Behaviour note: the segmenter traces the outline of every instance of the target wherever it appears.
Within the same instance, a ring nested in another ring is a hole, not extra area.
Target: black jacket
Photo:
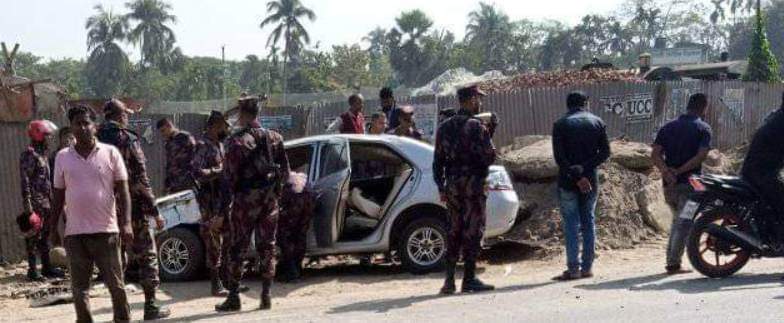
[[[604,122],[598,117],[580,109],[573,109],[555,123],[553,127],[553,148],[555,160],[559,167],[559,187],[568,190],[577,190],[576,182],[583,177],[588,178],[596,187],[596,169],[610,157],[610,147]]]
[[[763,125],[755,134],[749,147],[741,172],[743,177],[749,179],[769,177],[778,178],[778,175],[784,166],[784,145],[781,144],[784,137],[784,109],[779,109],[768,117]]]

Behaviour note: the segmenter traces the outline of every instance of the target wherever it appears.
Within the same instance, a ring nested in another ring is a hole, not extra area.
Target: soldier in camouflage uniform
[[[192,163],[195,151],[196,141],[192,135],[175,127],[171,120],[165,118],[158,121],[157,128],[166,141],[165,148],[166,157],[165,178],[165,189],[170,194],[182,191],[195,189],[196,185],[193,175]]]
[[[29,266],[27,276],[31,280],[41,280],[45,277],[55,278],[64,276],[62,272],[52,267],[49,260],[49,253],[48,236],[49,230],[56,227],[48,222],[52,212],[52,186],[49,163],[46,153],[48,147],[47,140],[56,129],[55,125],[47,120],[33,120],[28,127],[28,135],[31,139],[31,143],[20,156],[20,168],[21,188],[24,211],[23,216],[29,218],[30,214],[37,213],[44,224],[39,231],[29,230],[25,235],[25,242]],[[43,278],[37,267],[37,255],[41,258]]]
[[[280,203],[280,216],[278,224],[277,241],[281,251],[277,271],[279,280],[286,282],[292,281],[300,278],[302,266],[306,251],[307,233],[315,206],[315,196],[308,186],[306,174],[292,172],[286,185]]]
[[[207,128],[203,137],[197,144],[194,158],[192,162],[193,176],[196,180],[198,185],[197,200],[200,206],[201,218],[200,234],[205,245],[207,262],[207,266],[210,270],[211,278],[211,292],[213,296],[227,296],[228,292],[223,286],[221,280],[224,264],[221,263],[222,253],[228,243],[224,241],[222,236],[231,201],[229,193],[229,186],[224,175],[225,150],[222,142],[228,137],[228,123],[221,112],[213,111],[207,121]]]
[[[170,311],[166,308],[156,304],[156,290],[160,284],[158,268],[157,248],[155,243],[155,239],[150,229],[150,218],[154,219],[159,230],[164,227],[164,220],[155,206],[155,198],[146,169],[146,159],[141,147],[138,134],[127,128],[129,116],[133,112],[126,107],[124,103],[116,99],[112,99],[104,104],[105,123],[101,124],[97,132],[98,141],[115,146],[123,157],[129,177],[128,182],[132,205],[131,215],[134,237],[133,246],[122,246],[130,257],[129,262],[139,266],[139,277],[145,296],[144,316],[145,320],[150,319],[164,318],[170,316]]]
[[[275,239],[279,208],[279,201],[284,185],[289,173],[289,164],[283,144],[283,136],[273,131],[263,129],[257,120],[259,113],[259,99],[255,97],[245,97],[240,100],[238,125],[241,129],[232,135],[228,141],[225,171],[234,198],[230,215],[232,245],[230,249],[228,262],[229,278],[227,284],[229,294],[225,302],[216,306],[216,311],[239,311],[241,307],[239,295],[239,284],[242,278],[244,267],[242,258],[249,246],[252,233],[256,233],[255,240],[260,260],[263,289],[261,295],[260,309],[267,310],[271,308],[270,288],[274,274]]]
[[[476,85],[460,89],[457,93],[461,108],[458,113],[441,124],[438,129],[436,141],[433,168],[434,179],[440,192],[442,201],[446,202],[449,213],[446,261],[447,265],[446,280],[440,294],[453,294],[456,290],[454,281],[455,269],[461,250],[465,264],[465,269],[462,286],[462,292],[480,292],[494,289],[494,287],[483,283],[475,275],[477,257],[479,253],[484,232],[486,219],[485,214],[486,195],[485,184],[490,165],[495,161],[496,154],[488,128],[475,115],[481,111],[481,97],[485,95]]]

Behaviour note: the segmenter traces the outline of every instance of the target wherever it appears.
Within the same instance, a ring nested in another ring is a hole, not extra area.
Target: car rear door
[[[322,248],[332,246],[338,239],[343,229],[345,205],[345,201],[348,196],[350,173],[350,158],[349,143],[346,138],[334,137],[321,142],[318,149],[318,162],[316,166],[316,180],[313,185],[317,198],[316,208],[313,219],[314,231],[317,246]]]

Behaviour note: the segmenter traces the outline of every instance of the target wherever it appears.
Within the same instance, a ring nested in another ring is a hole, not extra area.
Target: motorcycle
[[[782,242],[775,230],[783,224],[770,206],[765,203],[753,187],[738,177],[710,175],[694,176],[689,180],[694,192],[678,216],[682,219],[694,222],[687,240],[687,253],[691,264],[699,273],[712,278],[719,278],[731,276],[744,267],[751,258],[774,257],[784,257],[781,246]]]

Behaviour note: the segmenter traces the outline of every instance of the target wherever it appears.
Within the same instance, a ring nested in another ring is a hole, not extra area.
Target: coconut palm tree
[[[166,24],[171,23],[176,23],[176,16],[169,13],[172,9],[171,5],[161,0],[136,0],[125,4],[130,11],[125,17],[129,22],[133,21],[137,24],[131,30],[128,36],[130,42],[137,43],[141,51],[141,60],[142,66],[154,66],[160,68],[164,67],[168,62],[172,60],[170,56],[175,54],[174,44],[176,41],[174,31]]]
[[[98,13],[88,18],[85,27],[88,31],[87,38],[87,47],[90,52],[87,63],[88,81],[95,95],[107,97],[117,93],[127,74],[129,62],[127,54],[123,50],[120,43],[126,39],[128,24],[122,17],[104,9],[100,4],[93,7]]]
[[[514,25],[506,14],[495,7],[480,1],[480,8],[469,13],[469,22],[466,28],[466,42],[472,47],[478,50],[485,59],[484,69],[506,70],[507,66],[507,59],[509,55],[509,45],[513,40]]]
[[[314,12],[306,7],[298,0],[274,0],[267,3],[268,16],[260,23],[260,28],[264,28],[271,25],[276,25],[269,37],[267,43],[267,47],[273,48],[283,37],[284,44],[283,57],[283,103],[286,104],[287,77],[287,63],[295,53],[295,49],[300,48],[302,44],[310,44],[310,39],[309,34],[301,22],[301,19],[306,18],[312,22],[317,18]]]

